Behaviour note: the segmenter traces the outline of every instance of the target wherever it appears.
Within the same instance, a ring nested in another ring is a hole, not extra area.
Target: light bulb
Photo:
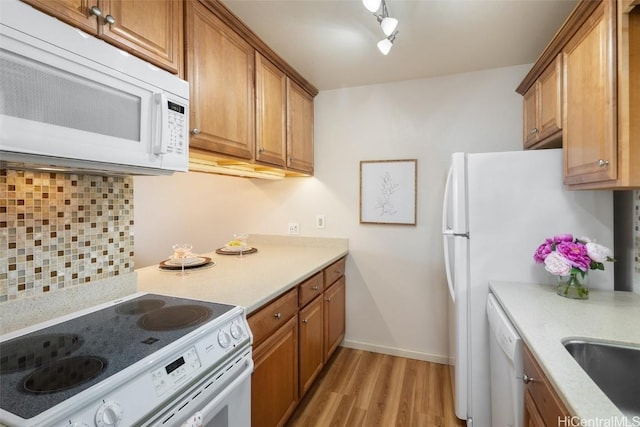
[[[394,18],[390,17],[385,17],[380,23],[380,25],[383,31],[386,36],[389,36],[394,32],[398,25],[398,20]]]
[[[383,55],[387,55],[390,51],[393,44],[392,43],[388,38],[385,38],[377,43],[377,46],[380,51]]]
[[[377,11],[380,7],[382,0],[363,0],[363,3],[366,9],[373,13]]]

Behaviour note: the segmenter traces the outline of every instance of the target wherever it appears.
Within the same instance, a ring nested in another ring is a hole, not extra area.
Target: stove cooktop
[[[62,322],[0,343],[0,408],[26,419],[33,417],[112,376],[231,310],[234,306],[152,294],[146,294]]]

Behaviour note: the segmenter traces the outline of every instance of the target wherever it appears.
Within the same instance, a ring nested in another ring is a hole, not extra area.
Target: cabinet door
[[[525,405],[529,401],[525,414],[525,422],[527,426],[551,426],[558,425],[558,420],[565,419],[569,419],[570,416],[566,408],[549,382],[542,369],[529,349],[525,345],[523,353],[523,365],[524,375],[533,379],[526,384],[525,389]]]
[[[254,348],[253,357],[255,366],[252,377],[251,392],[251,427],[272,427],[283,425],[295,408],[298,397],[298,317],[296,316],[291,319],[260,345]]]
[[[612,1],[602,1],[582,27],[569,41],[563,51],[563,62],[564,116],[563,120],[564,172],[566,185],[617,179],[617,158],[616,105],[615,91],[616,87],[615,59],[612,9],[616,6]]]
[[[530,392],[527,389],[524,396],[524,427],[545,427],[544,421],[542,419],[541,415],[536,407]]]
[[[258,53],[256,54],[256,160],[278,166],[285,167],[287,126],[286,121],[286,103],[287,79],[285,74],[268,60]]]
[[[548,66],[538,79],[539,102],[538,115],[538,122],[537,126],[539,130],[538,140],[543,140],[561,131],[562,127],[562,96],[561,92],[562,84],[562,56],[558,55],[553,63]]]
[[[292,169],[311,174],[313,173],[314,157],[314,143],[313,139],[314,127],[314,117],[313,98],[296,83],[288,79],[287,82],[287,115],[288,119],[287,146],[287,167]]]
[[[185,72],[190,83],[190,121],[192,136],[190,140],[190,147],[214,153],[252,160],[255,135],[254,118],[254,48],[202,4],[194,0],[189,0],[186,4],[185,24],[186,28],[186,57]]]
[[[322,298],[318,297],[300,311],[299,316],[299,368],[300,396],[302,397],[309,388],[323,367],[323,303]]]
[[[335,284],[325,291],[324,298],[324,351],[325,353],[324,360],[325,364],[341,342],[344,337],[345,331],[345,278],[341,277]]]
[[[98,35],[109,42],[173,73],[177,73],[181,70],[183,38],[183,21],[182,0],[156,0],[152,2],[135,0],[100,0],[100,7],[104,16],[98,19]],[[110,14],[115,20],[115,24],[106,24],[104,18]]]
[[[523,127],[524,135],[523,133],[524,147],[528,148],[535,144],[538,140],[538,135],[539,131],[538,126],[538,87],[539,83],[535,82],[523,96]]]
[[[92,6],[97,6],[97,2],[88,0],[22,0],[26,3],[30,4],[43,12],[56,17],[61,20],[73,26],[77,27],[90,34],[97,35],[97,18],[89,12]]]

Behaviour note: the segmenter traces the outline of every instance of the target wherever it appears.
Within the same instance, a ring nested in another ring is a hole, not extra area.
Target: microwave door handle
[[[167,99],[165,93],[154,93],[154,108],[161,111],[155,111],[155,117],[160,117],[155,127],[154,150],[154,154],[159,155],[166,154],[168,149],[168,139],[169,135],[168,128],[168,114]]]

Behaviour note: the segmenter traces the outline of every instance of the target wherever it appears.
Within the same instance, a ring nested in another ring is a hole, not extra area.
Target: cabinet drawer
[[[548,380],[529,349],[525,345],[523,362],[524,366],[524,373],[528,376],[533,378],[533,381],[527,383],[526,388],[530,395],[544,423],[549,426],[556,425],[559,419],[569,415],[564,405],[550,385]]]
[[[302,307],[318,295],[320,295],[323,291],[323,273],[319,272],[299,285],[299,306]]]
[[[324,287],[327,288],[332,284],[338,279],[344,275],[345,271],[345,258],[342,258],[324,269]]]
[[[298,308],[298,289],[296,287],[267,305],[249,317],[248,322],[254,337],[254,347],[260,344],[266,338],[274,332],[296,313]]]

